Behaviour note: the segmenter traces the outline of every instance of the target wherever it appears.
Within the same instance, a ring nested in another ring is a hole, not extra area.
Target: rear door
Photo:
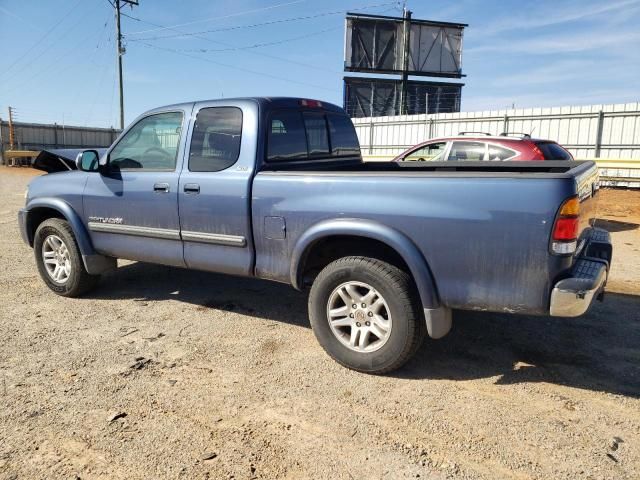
[[[195,108],[187,142],[188,148],[179,183],[178,200],[185,263],[190,268],[240,275],[252,275],[254,258],[251,231],[250,188],[255,165],[258,124],[258,105],[250,101],[232,102],[210,102],[199,104]]]

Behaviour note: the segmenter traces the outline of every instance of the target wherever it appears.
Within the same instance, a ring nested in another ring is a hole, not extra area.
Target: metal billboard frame
[[[345,71],[352,72],[455,78],[464,78],[461,68],[462,58],[463,30],[469,24],[411,19],[411,12],[406,11],[403,17],[363,14],[348,12],[346,17],[344,63]],[[386,38],[380,38],[379,29],[386,33]],[[439,68],[424,68],[433,65],[435,59]],[[443,70],[443,64],[456,67]],[[358,24],[368,24],[368,29],[363,28]],[[388,54],[393,56],[390,65]],[[434,38],[428,39],[430,33]],[[414,39],[418,35],[417,43]],[[362,59],[367,61],[364,65]],[[427,37],[423,42],[423,36]]]
[[[344,76],[343,104],[348,115],[353,118],[398,115],[400,111],[401,102],[404,97],[405,114],[458,112],[460,108],[462,83],[408,80],[404,85],[402,80],[390,78],[362,77]],[[405,88],[403,97],[402,88]]]

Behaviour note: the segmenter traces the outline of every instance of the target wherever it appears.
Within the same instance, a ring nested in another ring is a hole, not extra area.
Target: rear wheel
[[[364,257],[344,257],[326,266],[314,281],[309,298],[309,307],[311,326],[319,342],[328,354],[343,366],[362,372],[380,374],[399,368],[417,351],[425,335],[425,325],[419,310],[414,287],[410,275],[390,264],[376,259]]]
[[[34,250],[36,262],[41,278],[50,289],[60,295],[70,297],[79,296],[94,287],[98,280],[99,276],[89,274],[85,269],[79,249],[72,230],[68,222],[58,218],[52,218],[41,223],[36,231],[34,239]]]

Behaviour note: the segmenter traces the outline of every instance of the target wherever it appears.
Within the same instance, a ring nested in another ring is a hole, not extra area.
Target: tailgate
[[[556,279],[551,293],[549,314],[553,316],[572,317],[584,314],[588,309],[595,298],[602,299],[612,256],[612,246],[609,232],[595,227],[597,217],[599,194],[599,179],[597,166],[592,162],[587,162],[570,171],[574,176],[577,196],[580,203],[577,230],[577,246],[571,257],[571,266]]]
[[[594,226],[597,218],[599,193],[599,177],[598,168],[594,162],[588,162],[585,169],[577,174],[575,178],[577,188],[577,192],[580,202],[580,210],[578,238],[582,238],[585,229]]]

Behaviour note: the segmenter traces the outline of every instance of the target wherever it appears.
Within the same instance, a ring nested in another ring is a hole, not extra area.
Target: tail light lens
[[[553,240],[565,241],[569,241],[577,239],[578,221],[578,217],[570,217],[568,218],[560,218],[556,220],[553,236]]]
[[[564,202],[561,207],[558,215],[555,221],[552,234],[552,243],[551,248],[553,253],[561,255],[573,254],[577,246],[577,239],[579,232],[579,217],[580,203],[578,197],[572,197]]]

